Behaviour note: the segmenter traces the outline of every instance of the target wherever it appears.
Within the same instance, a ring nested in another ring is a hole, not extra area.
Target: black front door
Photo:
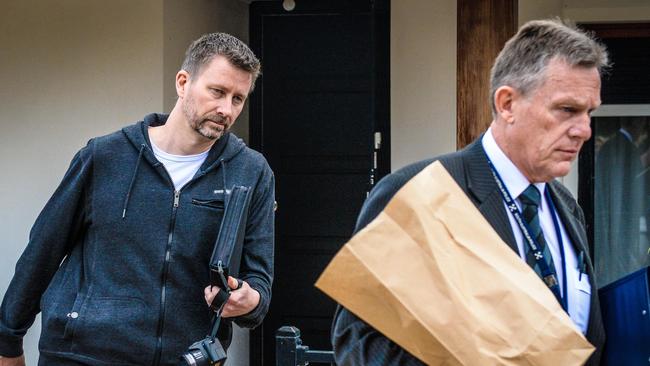
[[[265,155],[275,173],[278,208],[276,215],[276,249],[275,274],[271,307],[261,330],[251,333],[251,365],[275,365],[275,332],[281,325],[293,325],[301,330],[303,343],[314,349],[331,349],[329,338],[335,303],[313,286],[316,280],[332,257],[351,236],[360,207],[373,183],[389,171],[389,1],[338,1],[296,0],[293,11],[284,10],[281,1],[251,3],[251,45],[262,61],[263,75],[251,100],[251,145]]]

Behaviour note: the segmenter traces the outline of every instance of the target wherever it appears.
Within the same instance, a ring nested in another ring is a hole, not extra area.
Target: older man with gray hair
[[[557,20],[528,21],[506,44],[496,60],[492,69],[490,98],[493,120],[488,130],[469,146],[457,152],[412,164],[386,177],[373,190],[362,208],[356,230],[361,230],[378,215],[396,192],[420,171],[434,161],[439,160],[505,243],[535,270],[578,328],[597,349],[588,361],[588,365],[598,365],[605,338],[593,269],[586,239],[584,215],[574,198],[555,178],[567,175],[584,142],[591,137],[590,115],[600,104],[600,75],[609,66],[606,49],[589,35],[574,27]],[[332,338],[337,365],[417,365],[421,362],[343,307],[339,307],[335,316]]]

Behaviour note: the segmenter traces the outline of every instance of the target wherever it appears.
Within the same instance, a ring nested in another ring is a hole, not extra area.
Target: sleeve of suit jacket
[[[408,366],[415,365],[423,365],[423,363],[343,307],[339,306],[334,317],[332,333],[332,341],[336,364],[340,366],[357,365],[386,365],[390,366],[404,365]],[[363,206],[356,225],[355,233],[362,229],[376,217],[384,208],[396,192],[413,176],[431,161],[411,165],[381,180],[373,190]]]

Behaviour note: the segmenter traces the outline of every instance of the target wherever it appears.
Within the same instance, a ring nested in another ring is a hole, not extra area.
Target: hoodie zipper
[[[168,241],[166,246],[163,270],[161,284],[160,311],[157,332],[157,342],[155,356],[153,364],[155,366],[159,365],[162,351],[162,336],[164,325],[164,318],[166,302],[166,285],[169,268],[171,246],[173,239],[173,234],[175,226],[175,221],[177,209],[179,206],[180,191],[175,190],[174,195],[170,230],[168,236]]]

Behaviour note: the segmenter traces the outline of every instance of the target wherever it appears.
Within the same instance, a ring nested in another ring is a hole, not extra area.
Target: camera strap
[[[212,267],[211,270],[211,277],[221,277],[214,280],[211,279],[211,286],[216,286],[220,288],[218,292],[209,307],[218,314],[220,314],[223,307],[229,298],[231,290],[227,283],[227,278],[221,262],[218,262],[216,273],[214,276],[212,273]]]
[[[226,295],[226,300],[222,302],[220,306],[215,310],[215,313],[213,317],[212,316],[210,332],[209,336],[213,338],[216,337],[219,327],[221,319],[221,313],[226,302],[230,295],[228,291],[227,297]],[[215,303],[216,298],[212,301],[211,308],[213,303]],[[224,293],[227,291],[219,291],[219,293]]]

